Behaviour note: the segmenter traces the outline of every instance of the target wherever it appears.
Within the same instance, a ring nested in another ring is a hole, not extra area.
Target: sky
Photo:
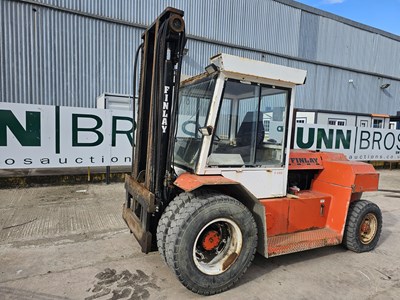
[[[322,10],[327,11],[352,20],[361,23],[395,34],[400,36],[400,0],[294,0],[296,1]]]

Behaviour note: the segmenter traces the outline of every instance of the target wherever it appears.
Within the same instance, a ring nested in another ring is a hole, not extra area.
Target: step
[[[326,246],[337,245],[341,243],[341,236],[335,231],[327,228],[318,229],[310,230],[287,234],[280,235],[271,237],[268,238],[268,256],[270,257],[312,249]]]

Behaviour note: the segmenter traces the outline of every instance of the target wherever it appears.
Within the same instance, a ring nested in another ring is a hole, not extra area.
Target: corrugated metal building
[[[0,0],[0,101],[9,102],[88,107],[96,107],[96,97],[103,93],[132,94],[133,57],[143,31],[167,5],[184,10],[189,38],[187,45],[189,50],[184,62],[183,72],[190,75],[202,72],[212,54],[223,52],[308,70],[307,84],[298,89],[297,104],[298,108],[395,115],[400,108],[400,37],[289,0],[228,0],[224,1],[202,0],[145,0]],[[390,88],[382,89],[381,85],[389,82]]]

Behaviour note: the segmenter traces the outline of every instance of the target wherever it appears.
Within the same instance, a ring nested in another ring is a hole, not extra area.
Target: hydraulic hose
[[[135,55],[134,61],[133,80],[133,106],[132,104],[133,110],[133,121],[132,140],[132,161],[134,161],[134,157],[135,139],[136,121],[136,112],[135,108],[136,104],[136,91],[137,71],[137,67],[139,54],[141,50],[143,47],[143,43],[141,43],[137,49]],[[133,163],[132,165],[132,169],[131,171],[133,175]]]

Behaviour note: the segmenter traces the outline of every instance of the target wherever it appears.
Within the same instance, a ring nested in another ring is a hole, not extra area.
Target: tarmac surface
[[[93,184],[0,190],[0,299],[199,299],[204,297],[192,293],[182,286],[165,264],[157,252],[146,255],[141,252],[138,244],[127,228],[121,217],[121,209],[125,194],[123,183],[109,185]],[[363,198],[374,201],[382,208],[384,222],[381,238],[376,249],[371,252],[359,254],[347,250],[340,246],[324,248],[267,259],[257,255],[252,265],[236,286],[223,294],[207,297],[213,299],[400,299],[400,171],[382,170],[379,191],[365,194]]]

